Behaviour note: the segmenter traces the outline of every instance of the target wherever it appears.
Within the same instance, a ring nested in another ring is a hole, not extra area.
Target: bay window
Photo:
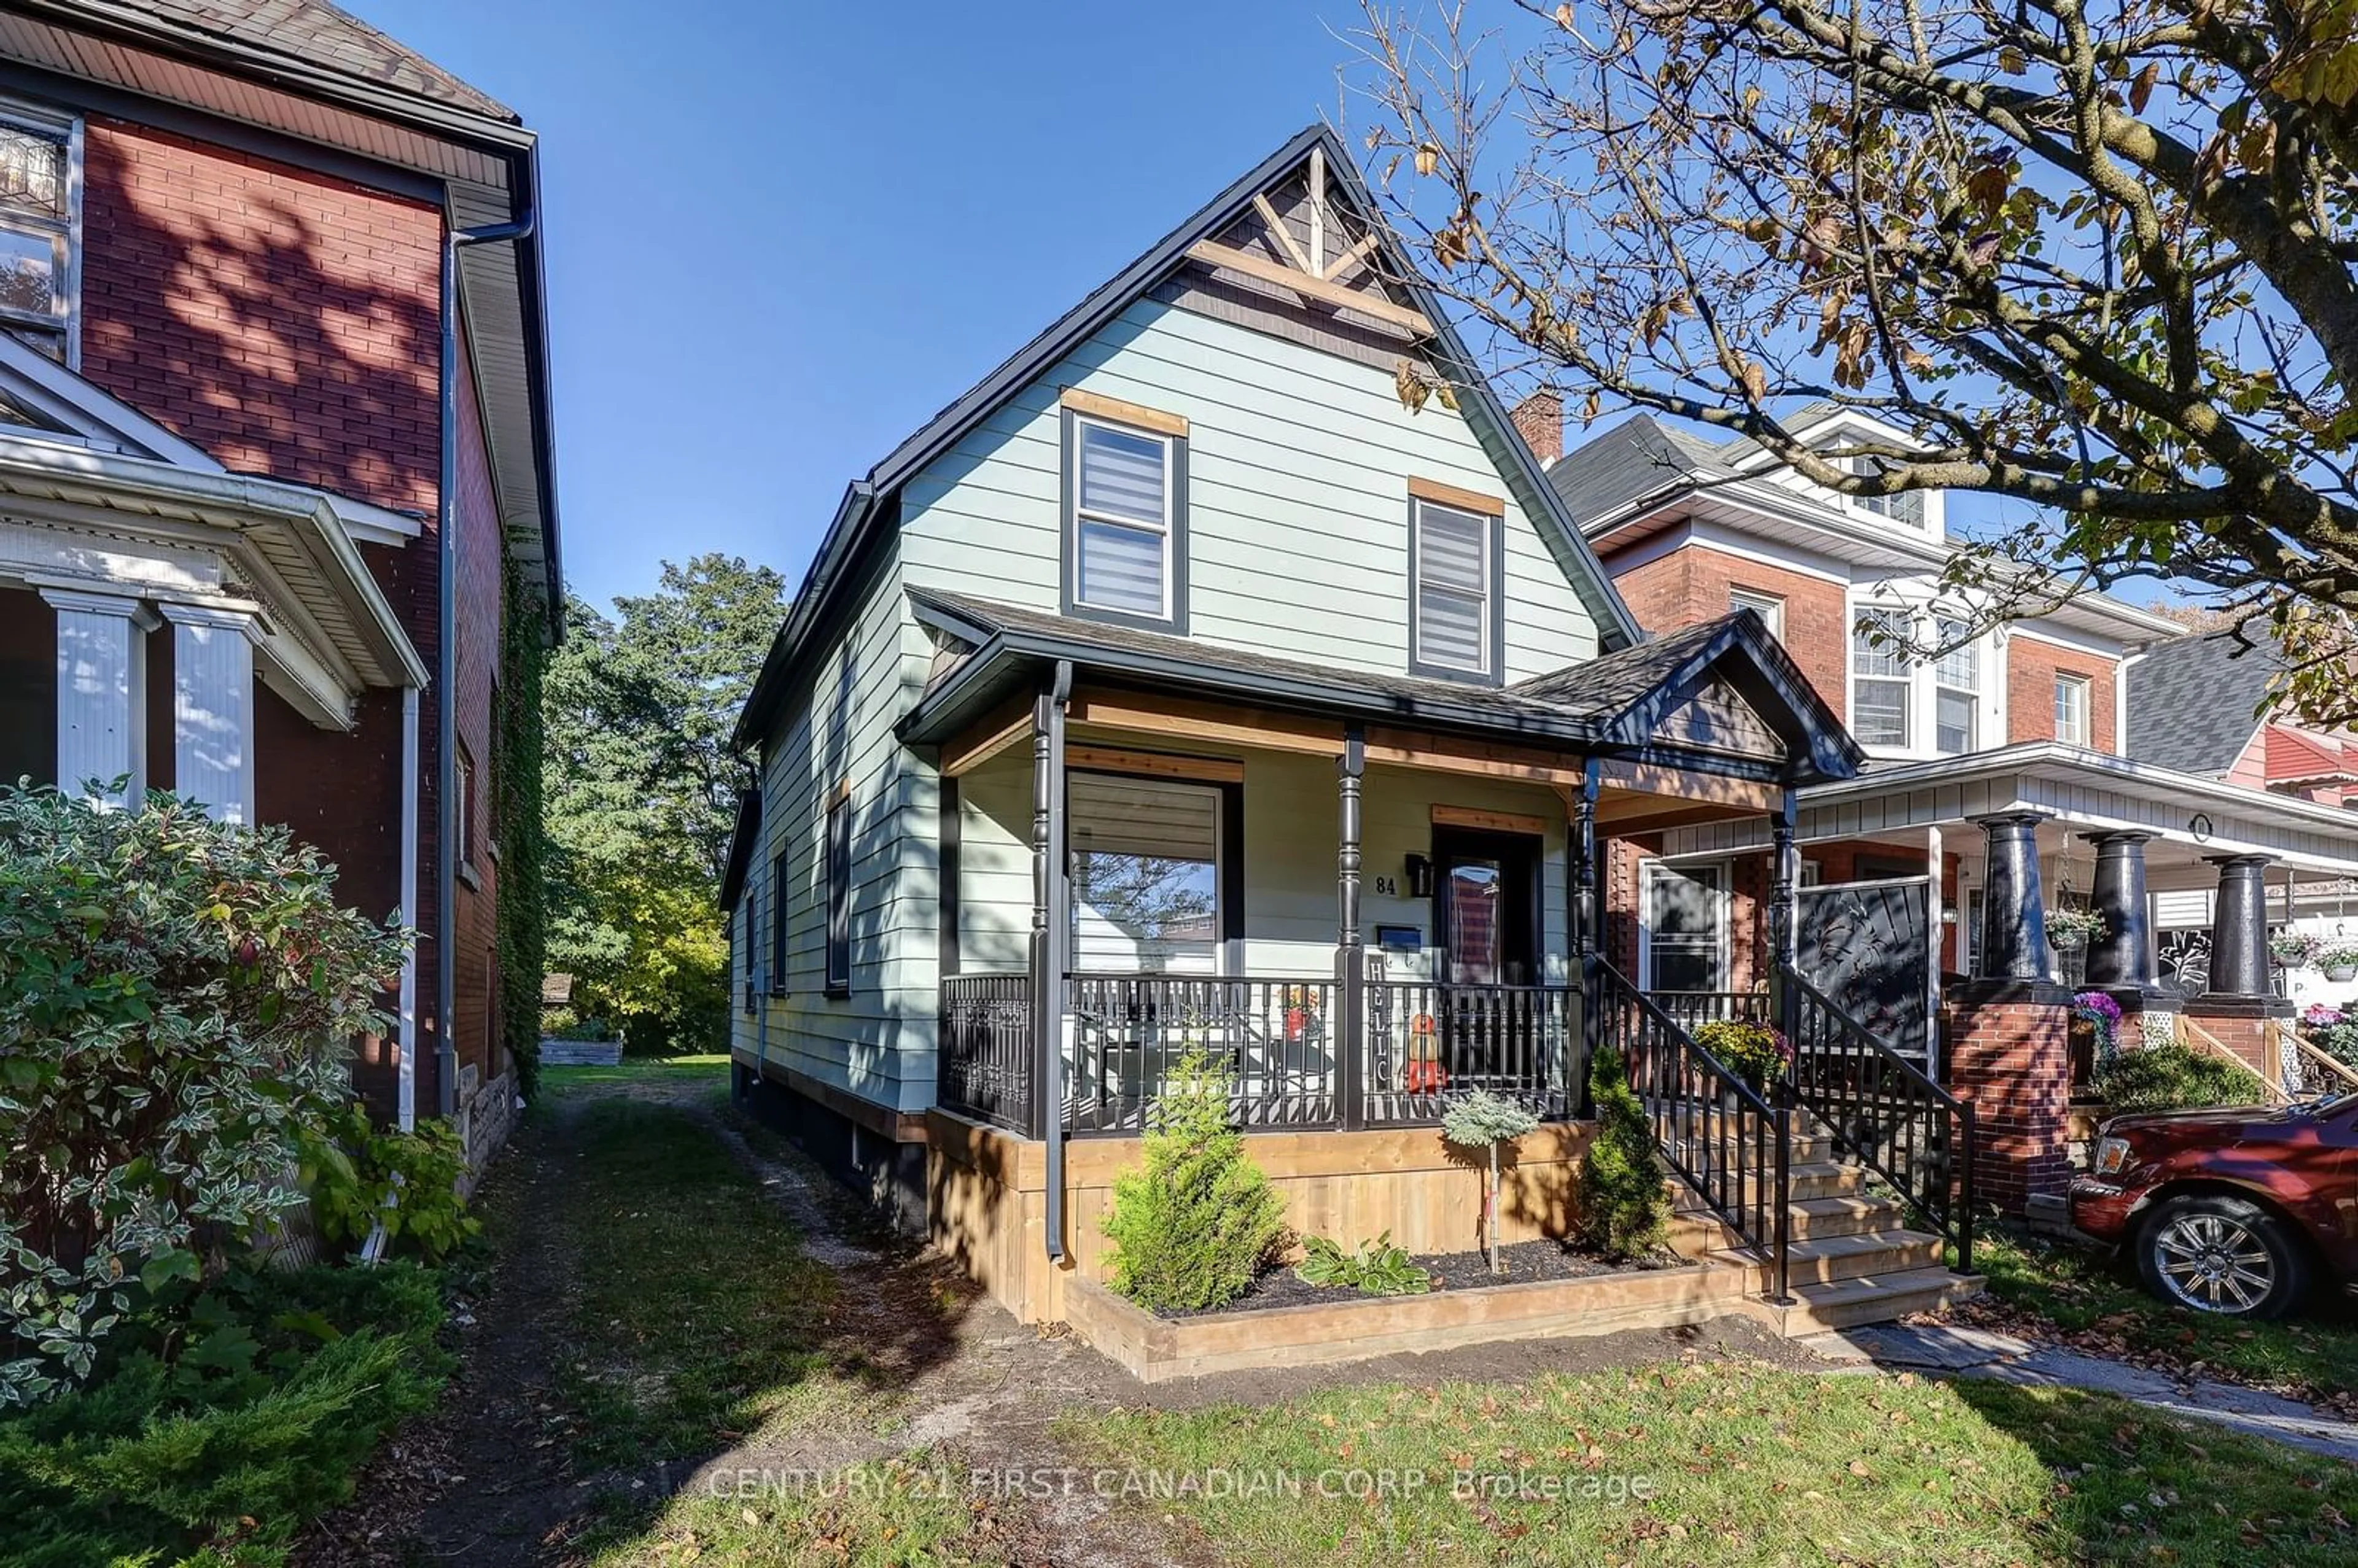
[[[1963,622],[1940,617],[1935,622],[1938,641],[1949,650],[1942,654],[1935,665],[1935,749],[1942,754],[1961,754],[1975,750],[1979,697],[1978,648],[1965,638],[1968,629]]]
[[[1912,617],[1906,610],[1870,610],[1860,613],[1853,632],[1852,730],[1864,745],[1905,748],[1911,744],[1912,679],[1904,646],[1911,633]]]

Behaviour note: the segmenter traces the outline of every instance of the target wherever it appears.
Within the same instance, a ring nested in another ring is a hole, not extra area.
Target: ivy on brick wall
[[[537,1088],[546,931],[546,838],[543,810],[543,684],[549,654],[546,609],[512,563],[506,571],[503,661],[493,777],[500,783],[496,825],[501,854],[496,938],[500,970],[500,1017],[521,1092],[529,1098]]]

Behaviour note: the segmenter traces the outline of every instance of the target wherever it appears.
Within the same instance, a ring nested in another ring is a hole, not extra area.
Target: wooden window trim
[[[1412,481],[1407,506],[1408,579],[1407,583],[1408,673],[1418,677],[1493,687],[1504,686],[1504,531],[1502,512],[1482,513],[1453,502],[1413,493],[1418,481]],[[1476,517],[1487,524],[1483,632],[1486,668],[1478,669],[1426,661],[1420,653],[1422,579],[1421,509],[1429,503]]]
[[[1189,422],[1185,417],[1074,388],[1065,388],[1060,395],[1060,406],[1098,419],[1182,439],[1189,435]]]
[[[1503,498],[1417,477],[1411,477],[1407,482],[1410,498],[1489,516],[1502,518],[1506,510]]]

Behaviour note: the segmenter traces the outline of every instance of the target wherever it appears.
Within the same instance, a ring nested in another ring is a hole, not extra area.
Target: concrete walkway
[[[2185,1381],[2106,1359],[1984,1330],[1957,1326],[1910,1326],[1886,1325],[1827,1333],[1796,1342],[1840,1368],[1913,1368],[1948,1375],[1988,1379],[2025,1385],[2076,1388],[2116,1394],[2154,1408],[2358,1463],[2358,1423],[2342,1421],[2302,1402],[2231,1384],[2205,1379]]]

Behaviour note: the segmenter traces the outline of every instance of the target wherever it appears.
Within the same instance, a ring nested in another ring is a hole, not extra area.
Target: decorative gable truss
[[[1313,315],[1341,311],[1410,346],[1434,337],[1433,320],[1385,284],[1379,272],[1379,235],[1331,182],[1324,146],[1313,146],[1303,162],[1268,187],[1252,194],[1248,210],[1217,234],[1191,244],[1187,258],[1263,297],[1294,301]]]

